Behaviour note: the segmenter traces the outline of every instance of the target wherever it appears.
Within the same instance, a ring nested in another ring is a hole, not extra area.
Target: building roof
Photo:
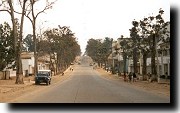
[[[22,52],[21,55],[21,59],[32,59],[30,58],[34,57],[34,53],[32,52]]]

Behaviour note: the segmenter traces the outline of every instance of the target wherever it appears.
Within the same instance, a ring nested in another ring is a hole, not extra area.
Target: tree
[[[21,22],[20,25],[20,34],[18,42],[17,55],[17,60],[18,58],[17,63],[17,72],[16,70],[17,75],[16,80],[16,84],[24,84],[23,78],[22,63],[21,57],[22,47],[23,32],[24,17],[25,13],[25,5],[27,1],[28,0],[23,0],[22,3],[23,3],[22,8]]]
[[[17,33],[16,20],[14,14],[14,9],[13,5],[12,0],[7,0],[9,1],[5,0],[2,0],[0,4],[0,5],[2,9],[0,9],[0,11],[3,11],[8,12],[11,17],[12,24],[13,28],[13,32],[14,36],[13,34],[14,38],[13,37],[14,40],[14,44],[15,54],[16,54],[17,40]]]
[[[149,16],[148,18],[144,18],[143,20],[138,23],[140,23],[141,33],[142,41],[143,45],[142,48],[144,56],[143,58],[144,66],[146,61],[147,52],[151,52],[151,70],[152,76],[153,74],[156,79],[159,75],[159,66],[158,55],[158,51],[157,49],[158,45],[157,45],[159,41],[161,41],[168,44],[169,42],[170,37],[169,36],[169,31],[167,31],[167,28],[168,22],[164,22],[164,18],[163,20],[162,16],[164,12],[160,7],[159,12],[160,13],[156,16]],[[144,74],[146,73],[145,69],[143,69],[145,71],[143,72]],[[166,34],[167,38],[165,40],[165,36]],[[157,59],[155,62],[155,58],[157,58]],[[157,65],[157,69],[156,67]]]
[[[131,35],[135,37],[134,39],[134,43],[132,44],[136,45],[136,49],[137,47],[138,49],[143,56],[143,67],[142,72],[144,81],[147,78],[146,75],[147,74],[146,69],[146,61],[148,56],[152,57],[151,58],[151,72],[154,77],[157,78],[159,74],[158,75],[159,71],[158,53],[159,53],[157,49],[158,45],[157,45],[159,41],[161,41],[165,43],[169,44],[169,39],[170,39],[169,35],[169,31],[167,29],[167,24],[168,26],[169,22],[164,22],[164,20],[162,17],[162,16],[164,12],[161,8],[159,11],[159,14],[156,16],[152,16],[146,17],[138,22],[139,21],[133,21],[133,27],[134,28],[130,29],[131,33]],[[155,59],[155,58],[157,58],[156,62]],[[157,63],[157,67],[156,69],[156,65]],[[168,38],[165,38],[166,37]]]
[[[137,54],[139,42],[140,40],[139,41],[139,36],[138,31],[139,33],[138,25],[139,23],[138,22],[134,20],[133,22],[132,20],[132,24],[133,26],[130,30],[130,37],[132,38],[133,44],[133,48],[132,46],[133,52],[133,63],[134,73],[137,73],[138,72],[137,68],[138,70],[137,65],[138,58]]]
[[[120,42],[121,48],[119,49],[122,49],[123,62],[124,66],[123,64],[123,71],[125,76],[126,70],[126,64],[127,56],[128,56],[132,55],[129,53],[132,53],[132,49],[131,51],[132,45],[131,46],[132,42],[132,39],[130,38],[124,38],[124,37],[122,34],[120,39],[121,41]]]
[[[107,37],[106,36],[102,44],[103,46],[102,50],[103,48],[103,57],[105,58],[103,58],[105,66],[105,68],[107,64],[106,63],[110,54],[111,54],[111,52],[112,40],[114,39]]]
[[[0,70],[4,70],[3,69],[12,67],[14,66],[9,64],[12,64],[14,61],[15,59],[14,56],[13,52],[14,54],[13,36],[13,32],[8,23],[5,22],[4,24],[0,24]],[[9,66],[11,67],[8,67]]]
[[[105,64],[106,67],[106,63],[108,59],[108,57],[110,54],[111,53],[112,39],[111,39],[107,37],[104,38],[106,39],[92,39],[94,38],[89,39],[87,43],[88,43],[86,47],[86,49],[87,55],[91,57],[94,61],[98,63],[99,66],[101,66],[101,64]]]
[[[17,22],[16,20],[18,19],[15,19],[14,12],[15,12],[12,0],[7,0],[9,1],[3,0],[1,4],[2,5],[4,5],[4,9],[1,9],[0,11],[7,11],[11,16],[11,17],[13,28],[14,43],[15,53],[14,51],[16,58],[16,65],[17,69],[16,74],[16,82],[14,83],[18,84],[22,84],[24,83],[23,80],[23,78],[22,66],[21,57],[22,44],[22,40],[23,34],[22,36],[23,30],[23,26],[25,11],[25,5],[27,0],[23,0],[22,3],[20,0],[18,1],[23,4],[21,5],[22,7],[21,19],[20,28],[19,36],[18,38],[17,26]]]
[[[76,38],[72,32],[69,27],[65,26],[61,27],[59,25],[59,28],[55,28],[48,30],[47,30],[42,34],[44,35],[44,39],[40,40],[37,47],[38,53],[43,53],[52,54],[57,53],[57,64],[58,69],[67,68],[70,64],[70,63],[74,61],[75,57],[81,53],[80,47],[77,42],[76,39]],[[58,71],[60,71],[59,69]]]
[[[99,66],[100,64],[100,49],[99,49],[101,45],[101,44],[100,40],[94,39],[92,38],[88,40],[86,48],[87,55],[91,57],[96,63],[97,61]]]
[[[32,52],[34,51],[34,47],[33,36],[30,34],[28,34],[25,38],[24,40],[23,38],[23,42],[25,46],[23,47],[28,49],[25,50],[27,51]]]
[[[147,59],[149,55],[150,57],[150,46],[152,45],[150,36],[149,36],[148,32],[149,32],[147,28],[148,21],[147,20],[149,19],[145,18],[142,20],[140,20],[139,24],[140,32],[139,30],[140,34],[140,39],[141,37],[140,43],[142,43],[138,46],[141,52],[143,57],[143,61],[142,70],[143,80],[146,80],[147,78],[147,67],[146,63],[147,65]]]
[[[37,72],[37,49],[36,45],[37,46],[36,31],[36,22],[37,18],[40,14],[45,12],[47,10],[52,8],[52,6],[55,2],[56,1],[52,2],[49,2],[49,0],[44,1],[46,2],[46,4],[43,9],[39,11],[36,13],[35,12],[35,3],[36,3],[40,0],[30,0],[30,2],[26,10],[27,11],[25,15],[30,21],[32,25],[33,31],[34,48],[34,59],[35,57],[34,64],[34,74],[38,73]],[[31,13],[31,17],[30,15]]]

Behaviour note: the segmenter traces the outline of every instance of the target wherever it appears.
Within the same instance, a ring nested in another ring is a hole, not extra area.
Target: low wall
[[[0,71],[0,80],[1,80],[5,79],[4,72]]]
[[[10,71],[1,71],[0,74],[0,78],[1,80],[5,80],[10,79]]]

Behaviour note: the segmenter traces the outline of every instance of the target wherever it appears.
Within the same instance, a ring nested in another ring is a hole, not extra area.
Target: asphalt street
[[[89,61],[86,57],[80,60],[82,60],[81,66],[76,64],[75,63],[73,72],[69,73],[72,75],[62,82],[59,82],[53,85],[46,86],[41,90],[29,93],[29,94],[16,100],[16,102],[31,103],[84,103],[169,103],[170,101],[170,97],[163,96],[150,92],[140,89],[135,88],[126,84],[122,81],[116,80],[110,80],[101,76],[100,73],[93,69],[92,66],[89,66]]]

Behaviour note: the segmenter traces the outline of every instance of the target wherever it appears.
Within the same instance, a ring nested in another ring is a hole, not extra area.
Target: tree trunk
[[[123,71],[125,76],[126,72],[126,62],[127,56],[124,52],[123,58],[123,62],[124,66],[123,65],[124,68],[123,69],[125,70]]]
[[[32,25],[33,29],[33,33],[34,47],[34,74],[35,76],[38,70],[37,65],[37,57],[38,59],[37,54],[37,43],[35,29],[36,29],[35,24],[36,26],[35,21],[34,19]]]
[[[57,55],[57,59],[56,66],[57,66],[56,69],[58,74],[60,70],[59,71],[60,67],[60,62],[59,64],[60,60],[58,52]]]
[[[23,84],[24,83],[23,78],[22,62],[21,58],[22,44],[22,40],[23,34],[22,36],[23,32],[23,27],[24,17],[25,13],[24,15],[25,10],[25,6],[26,0],[23,1],[23,6],[21,19],[20,32],[19,46],[17,58],[18,60],[17,65],[18,63],[17,72],[16,72],[18,75],[16,79],[16,84]]]
[[[134,69],[134,73],[137,73],[138,72],[137,67],[137,48],[134,48],[133,51],[133,63]]]
[[[156,64],[155,59],[155,54],[156,56],[155,47],[155,36],[153,35],[152,39],[153,37],[153,44],[151,54],[152,54],[151,59],[151,72],[154,77],[156,77],[156,66],[155,62]]]
[[[31,8],[32,12],[32,21],[31,21],[33,29],[33,33],[34,47],[34,75],[36,75],[38,70],[37,65],[37,58],[38,60],[37,53],[37,46],[36,48],[37,44],[36,35],[36,30],[35,32],[36,28],[36,18],[34,14],[34,5],[35,1],[31,1],[32,10]]]
[[[142,70],[143,80],[146,80],[147,78],[147,65],[146,67],[147,59],[147,53],[145,52],[143,52],[143,69]]]
[[[17,59],[17,64],[16,77],[16,82],[14,83],[19,84],[24,84],[23,77],[22,65],[21,58],[21,52],[19,48],[18,50],[17,57],[18,61]]]
[[[13,29],[14,41],[14,45],[15,55],[16,57],[16,53],[17,47],[16,49],[17,45],[17,29],[14,15],[14,9],[12,5],[12,0],[9,0],[8,3],[10,7],[10,12],[11,18]]]
[[[12,0],[9,0],[8,3],[10,8],[10,12],[11,18],[13,29],[14,43],[14,53],[16,65],[16,70],[17,68],[16,73],[16,82],[14,83],[18,83],[19,80],[20,82],[19,78],[20,80],[19,73],[17,73],[19,68],[17,67],[19,67],[18,62],[17,46],[17,29],[16,22],[14,14],[14,9],[12,4]]]

